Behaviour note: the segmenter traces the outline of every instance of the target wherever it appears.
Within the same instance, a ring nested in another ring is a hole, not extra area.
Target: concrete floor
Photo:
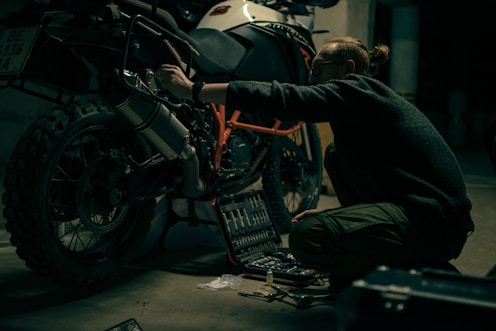
[[[251,292],[264,287],[263,281],[244,278],[240,267],[227,265],[222,236],[211,226],[192,228],[184,224],[178,224],[171,229],[164,254],[124,268],[112,286],[100,289],[88,288],[77,289],[57,286],[35,276],[16,255],[13,247],[9,244],[2,220],[0,235],[0,330],[69,331],[103,331],[130,318],[134,318],[144,331],[187,330],[337,330],[335,306],[330,302],[315,303],[310,308],[302,310],[295,308],[290,300],[268,302],[238,295],[238,291]],[[496,262],[496,181],[488,158],[482,149],[465,149],[457,152],[466,179],[468,191],[473,203],[473,216],[477,227],[475,233],[470,237],[462,254],[453,264],[464,274],[483,277]],[[214,281],[223,274],[233,274],[242,277],[239,289],[223,288],[214,292],[197,286]],[[294,289],[308,294],[321,294],[327,291],[327,284]],[[336,199],[331,196],[322,196],[319,206],[328,208],[337,205]],[[287,235],[282,238],[286,244]]]

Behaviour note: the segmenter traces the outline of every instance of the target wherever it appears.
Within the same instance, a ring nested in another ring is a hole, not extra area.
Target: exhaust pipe
[[[199,161],[194,146],[190,145],[189,135],[189,131],[165,105],[142,94],[137,93],[132,94],[122,86],[114,83],[112,87],[106,91],[105,96],[110,106],[117,110],[133,127],[136,131],[145,136],[150,143],[163,155],[169,160],[173,160],[178,158],[182,161],[183,169],[183,177],[180,188],[182,193],[188,197],[199,197],[206,193],[206,185],[199,175]]]

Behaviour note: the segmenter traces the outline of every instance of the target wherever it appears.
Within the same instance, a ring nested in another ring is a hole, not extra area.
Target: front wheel
[[[153,214],[155,200],[149,200],[130,204],[126,202],[126,187],[121,187],[120,178],[124,178],[136,162],[145,160],[149,151],[136,133],[119,125],[118,116],[103,103],[96,101],[83,103],[74,102],[63,109],[57,108],[42,116],[30,126],[15,147],[8,164],[4,184],[5,191],[3,196],[5,224],[11,236],[11,243],[16,247],[19,257],[25,261],[27,266],[40,275],[53,281],[75,285],[86,285],[108,278],[137,253],[148,232]]]
[[[287,136],[277,138],[274,149],[263,174],[263,188],[269,204],[274,222],[280,233],[288,233],[291,229],[291,218],[304,210],[316,208],[320,197],[323,167],[322,162],[322,153],[320,139],[316,126],[312,123],[305,123],[299,131]]]

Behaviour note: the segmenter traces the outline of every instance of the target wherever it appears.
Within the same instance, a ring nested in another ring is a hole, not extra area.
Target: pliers
[[[270,302],[277,300],[282,301],[286,297],[292,299],[295,303],[295,307],[298,309],[304,309],[308,308],[316,301],[331,300],[335,298],[333,294],[313,295],[298,295],[287,290],[281,288],[275,285],[269,286],[276,291],[271,291],[266,294],[261,292],[256,291],[251,293],[239,292],[240,295],[247,297],[255,297],[264,299]]]

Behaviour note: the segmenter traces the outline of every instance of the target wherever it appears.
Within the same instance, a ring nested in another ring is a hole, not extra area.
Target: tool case
[[[343,331],[366,330],[382,330],[386,331],[433,330],[465,331],[496,330],[496,279],[492,277],[478,277],[463,275],[456,272],[426,268],[418,270],[408,270],[389,268],[382,265],[362,279],[353,282],[345,291],[340,294],[336,303],[336,317],[338,329]]]
[[[274,282],[283,283],[299,286],[307,286],[313,283],[318,276],[315,271],[307,268],[295,259],[288,248],[282,248],[282,241],[273,220],[263,190],[254,190],[235,194],[218,197],[216,204],[219,222],[226,242],[230,260],[235,264],[241,264],[244,269],[245,276],[249,278],[265,279],[268,269],[272,270]]]

